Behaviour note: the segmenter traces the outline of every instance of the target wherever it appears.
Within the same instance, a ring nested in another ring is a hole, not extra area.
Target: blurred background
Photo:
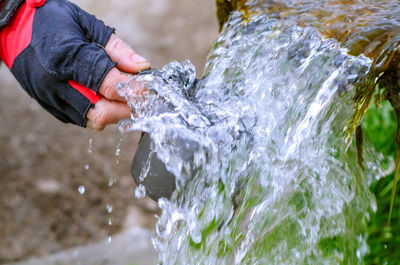
[[[0,264],[27,259],[36,256],[42,256],[79,245],[84,245],[103,240],[112,234],[135,227],[154,229],[158,205],[149,199],[136,199],[134,195],[135,185],[130,175],[130,165],[137,145],[138,135],[134,133],[121,136],[117,126],[111,126],[103,132],[96,132],[59,122],[44,110],[24,92],[3,64],[0,68],[0,121]],[[127,0],[121,1],[73,0],[83,9],[95,15],[117,29],[117,34],[129,44],[140,54],[149,60],[154,68],[159,68],[171,61],[189,59],[195,64],[199,76],[202,75],[208,50],[218,33],[218,27],[215,11],[215,0]],[[115,155],[120,144],[121,148],[120,156]]]

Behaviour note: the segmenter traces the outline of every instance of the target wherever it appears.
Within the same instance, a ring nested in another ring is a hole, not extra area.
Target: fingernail
[[[141,56],[137,54],[134,54],[132,58],[135,63],[141,64],[148,63],[147,59],[146,59]]]

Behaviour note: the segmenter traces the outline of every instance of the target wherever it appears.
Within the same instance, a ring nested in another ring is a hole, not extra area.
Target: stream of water
[[[369,216],[375,208],[374,199],[368,188],[372,181],[382,176],[380,162],[383,158],[366,145],[364,152],[365,172],[358,166],[355,142],[347,144],[344,128],[354,112],[353,105],[356,84],[366,78],[372,66],[372,60],[363,55],[351,55],[334,40],[325,38],[315,28],[299,26],[295,20],[275,18],[267,14],[255,14],[245,24],[241,12],[236,11],[231,16],[210,52],[205,76],[197,82],[194,67],[188,62],[173,62],[162,69],[135,76],[131,81],[119,87],[120,92],[128,99],[133,111],[131,120],[120,124],[122,131],[137,130],[150,133],[154,151],[176,177],[177,189],[170,200],[159,199],[162,213],[158,221],[154,244],[159,254],[160,265],[217,264],[362,264],[368,249],[366,228]],[[185,147],[175,144],[178,139],[186,143]],[[193,150],[189,158],[185,149]],[[147,170],[143,169],[143,179]]]

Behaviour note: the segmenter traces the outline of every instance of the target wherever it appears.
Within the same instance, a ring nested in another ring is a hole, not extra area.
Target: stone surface
[[[29,260],[16,263],[9,263],[5,265],[153,265],[157,263],[156,253],[151,244],[151,236],[153,232],[151,230],[138,228],[134,228],[118,234],[112,237],[111,243],[106,240],[92,245],[77,247],[42,258],[36,258]]]

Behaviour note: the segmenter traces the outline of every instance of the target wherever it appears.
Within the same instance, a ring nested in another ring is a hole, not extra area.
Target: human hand
[[[128,81],[131,77],[125,73],[135,74],[150,67],[150,63],[145,59],[137,54],[132,48],[116,36],[113,34],[105,47],[106,52],[114,62],[118,63],[116,67],[110,70],[103,81],[98,92],[98,93],[104,97],[98,101],[87,113],[87,127],[96,130],[103,130],[107,125],[116,123],[120,120],[130,118],[131,114],[131,109],[126,103],[125,99],[119,95],[115,88],[118,83]]]
[[[21,85],[39,104],[54,116],[62,121],[76,124],[83,127],[87,126],[96,130],[101,130],[108,124],[115,123],[124,118],[129,118],[130,114],[129,108],[114,88],[117,83],[128,80],[130,76],[122,73],[133,74],[150,67],[149,63],[113,34],[114,30],[73,4],[65,0],[26,0],[18,9],[7,25],[0,32],[0,57],[10,69]]]

